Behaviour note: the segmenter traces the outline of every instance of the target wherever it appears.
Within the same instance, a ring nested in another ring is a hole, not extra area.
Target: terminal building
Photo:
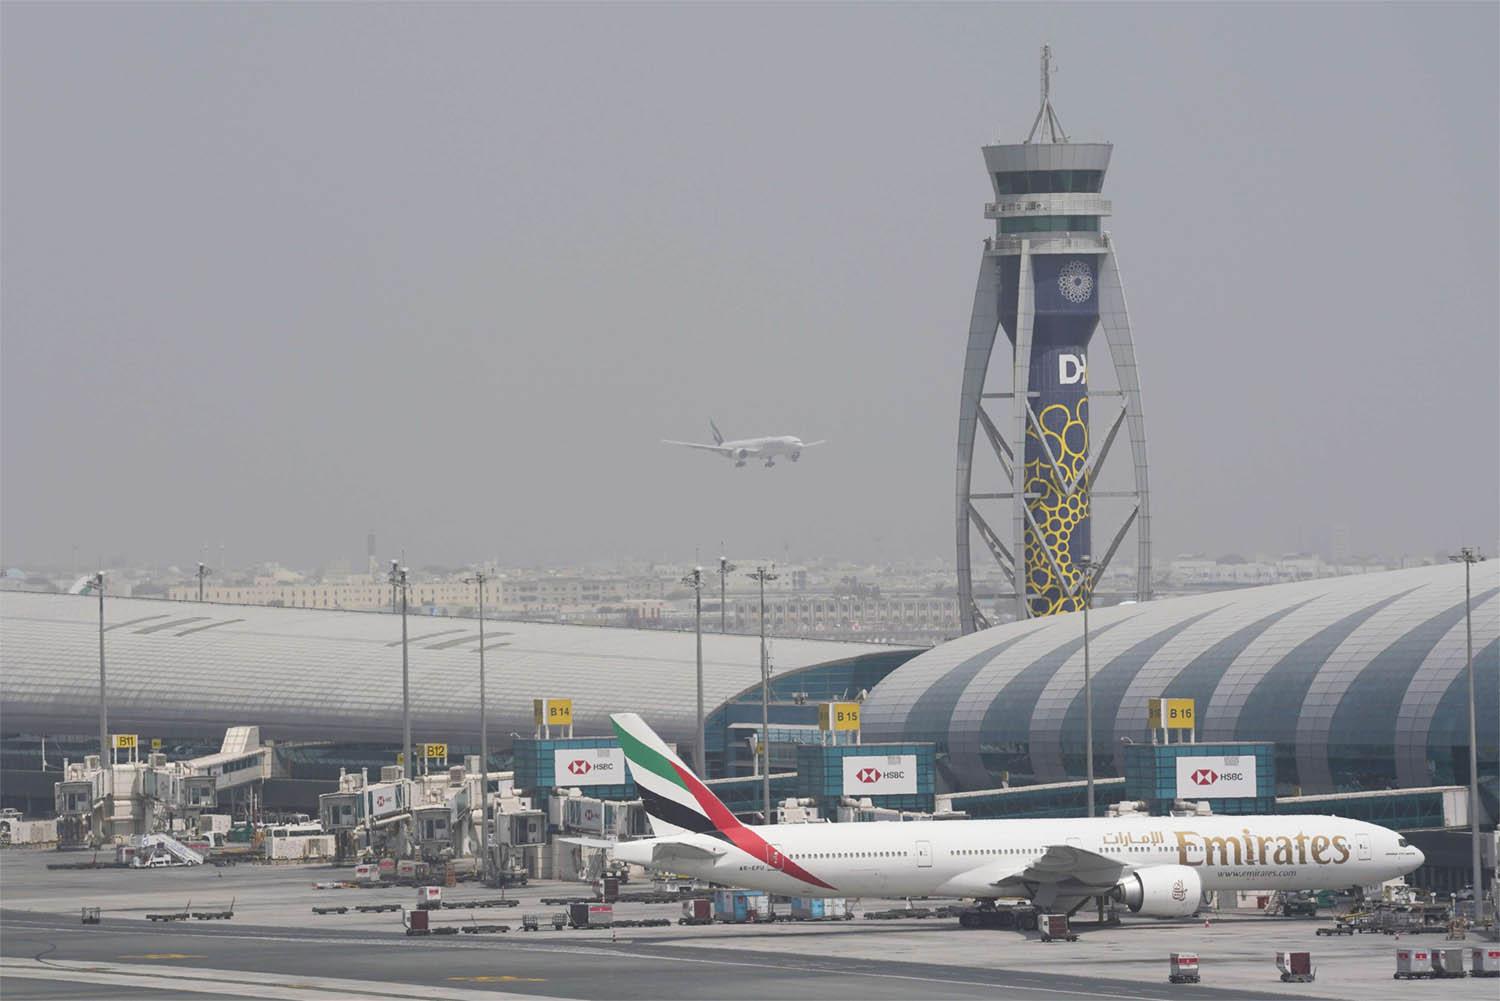
[[[109,597],[103,607],[110,732],[135,734],[180,756],[197,756],[217,749],[227,729],[251,724],[279,747],[277,788],[296,799],[296,781],[336,781],[339,769],[390,765],[402,739],[401,625],[391,613],[251,606]],[[485,631],[490,746],[496,767],[505,763],[514,738],[533,735],[533,698],[571,698],[578,735],[608,735],[610,712],[636,711],[689,755],[696,731],[695,647],[692,633],[487,620]],[[100,607],[93,596],[0,592],[0,708],[5,803],[24,809],[51,800],[51,783],[41,769],[59,770],[63,757],[98,753]],[[448,744],[453,760],[478,751],[478,619],[412,615],[408,621],[413,741]],[[773,677],[788,706],[776,708],[805,722],[816,698],[855,698],[918,651],[909,647],[778,638],[769,643]],[[758,721],[759,639],[751,635],[703,635],[705,708],[721,729],[710,737],[709,773],[723,774],[728,719],[723,707],[753,695]],[[737,741],[738,767],[747,773],[755,764]]]
[[[1473,566],[1473,644],[1478,682],[1480,802],[1469,803],[1464,566],[1448,565],[1292,583],[1117,606],[1091,612],[1087,651],[1092,672],[1098,809],[1125,801],[1156,812],[1175,808],[1174,799],[1203,799],[1216,813],[1328,812],[1421,833],[1464,829],[1471,809],[1493,830],[1500,740],[1500,562]],[[815,808],[824,818],[1077,816],[1084,812],[1083,616],[1071,613],[996,626],[928,650],[812,640],[773,639],[769,754],[760,745],[759,643],[756,637],[705,635],[705,771],[726,804],[752,818],[763,809],[760,769],[769,768],[773,800]],[[111,734],[130,734],[174,760],[208,760],[232,726],[255,726],[274,754],[253,800],[268,815],[304,811],[341,783],[341,770],[382,774],[401,742],[400,622],[393,614],[108,598],[104,621]],[[584,780],[565,766],[615,755],[608,713],[637,711],[690,760],[696,733],[693,634],[490,620],[484,637],[489,673],[491,771],[513,769],[515,786],[558,797],[565,786],[585,788],[571,831],[604,822],[610,796],[632,798],[629,780],[597,788],[607,770]],[[97,753],[99,603],[87,596],[0,592],[0,749],[4,803],[34,814],[50,808],[63,760]],[[414,742],[444,745],[447,763],[477,762],[477,620],[414,615],[409,624]],[[1149,703],[1162,698],[1190,700],[1196,709],[1190,742],[1160,740],[1148,720]],[[1422,842],[1431,862],[1426,885],[1461,888],[1468,856],[1460,840]],[[1196,770],[1232,757],[1247,774],[1245,789],[1198,792],[1183,785],[1180,758]],[[548,735],[535,723],[533,698],[571,698],[571,730]],[[820,709],[837,702],[857,705],[858,730],[841,734],[820,723]]]
[[[1466,784],[1469,779],[1464,566],[1439,566],[1276,585],[1104,608],[1090,613],[1088,647],[1093,684],[1096,775],[1124,777],[1130,745],[1148,741],[1147,700],[1165,696],[1194,699],[1199,741],[1274,741],[1278,796],[1305,795]],[[1084,775],[1083,616],[1072,614],[1009,623],[955,640],[911,659],[876,686],[862,708],[866,738],[932,742],[936,748],[939,786],[950,792],[1060,782]],[[1494,818],[1500,719],[1500,563],[1489,561],[1473,566],[1473,644],[1477,676],[1480,775],[1487,816]]]

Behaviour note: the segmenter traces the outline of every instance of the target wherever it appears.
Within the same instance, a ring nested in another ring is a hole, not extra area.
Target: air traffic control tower
[[[986,205],[985,215],[996,222],[995,236],[985,239],[965,356],[959,424],[956,485],[957,562],[960,612],[964,633],[989,626],[988,608],[1013,604],[1016,619],[1080,610],[1132,527],[1137,539],[1135,598],[1145,601],[1150,595],[1150,526],[1145,428],[1131,330],[1113,239],[1101,224],[1112,208],[1101,193],[1113,146],[1069,141],[1050,102],[1051,51],[1043,47],[1041,105],[1025,143],[983,147],[983,155],[996,200]],[[1103,493],[1091,489],[1123,430],[1129,443],[1134,488]],[[1089,346],[1096,329],[1101,327],[1119,388],[1089,393]],[[978,537],[1000,567],[1003,587],[976,585],[970,548]],[[1010,377],[988,386],[993,346],[1001,328],[1010,342]],[[1100,525],[1091,502],[1107,496],[1124,500],[1120,524]],[[1109,399],[1105,421],[1091,424],[1091,396]],[[976,463],[975,444],[982,439],[995,460]]]

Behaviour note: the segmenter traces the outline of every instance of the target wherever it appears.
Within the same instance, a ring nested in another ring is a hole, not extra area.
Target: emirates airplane
[[[1048,912],[1072,912],[1093,897],[1109,896],[1145,917],[1182,917],[1197,911],[1203,891],[1247,889],[1316,890],[1371,885],[1410,873],[1424,863],[1424,854],[1394,832],[1365,822],[1325,816],[1132,817],[1064,820],[988,820],[749,826],[742,824],[635,713],[610,717],[656,836],[613,845],[616,859],[729,885],[790,896],[949,896],[987,900],[1025,898]]]
[[[776,458],[784,456],[796,463],[804,449],[826,444],[826,440],[806,442],[795,436],[775,436],[726,441],[714,422],[709,420],[715,444],[695,443],[663,439],[663,443],[710,451],[734,460],[735,467],[744,467],[748,459],[764,460],[764,464],[768,469],[774,466]]]

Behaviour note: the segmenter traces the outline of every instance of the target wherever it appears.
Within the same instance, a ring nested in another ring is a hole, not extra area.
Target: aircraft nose
[[[1415,855],[1417,867],[1420,867],[1425,864],[1425,855],[1419,848],[1412,848]]]

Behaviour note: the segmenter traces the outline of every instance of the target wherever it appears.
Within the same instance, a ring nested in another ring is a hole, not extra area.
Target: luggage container
[[[423,886],[417,888],[417,909],[422,911],[442,908],[442,888],[437,886]]]
[[[1470,951],[1470,975],[1474,977],[1500,977],[1500,946],[1490,945],[1486,946],[1472,947]]]
[[[569,922],[574,929],[608,927],[613,924],[613,905],[606,903],[592,903],[579,902],[569,905]]]
[[[1409,947],[1396,949],[1396,969],[1392,979],[1424,979],[1433,976],[1432,951],[1424,947]]]
[[[726,923],[742,923],[766,920],[769,916],[769,905],[767,896],[763,891],[721,890],[714,893],[714,919]]]
[[[373,864],[359,864],[354,867],[354,881],[361,884],[376,883],[380,881],[380,871],[378,866]]]
[[[790,910],[793,920],[821,920],[827,916],[827,902],[824,898],[802,897],[792,897],[790,901]]]
[[[1464,948],[1437,948],[1431,950],[1433,975],[1438,978],[1462,978],[1467,976],[1464,961]]]
[[[427,910],[415,910],[407,913],[406,918],[406,935],[424,935],[430,933],[429,914]]]
[[[1312,966],[1310,952],[1277,952],[1276,957],[1277,966],[1280,972],[1280,979],[1284,982],[1310,982],[1315,980],[1316,972]]]
[[[1077,941],[1077,935],[1070,930],[1067,914],[1039,914],[1038,919],[1038,927],[1041,941],[1045,942],[1058,941]]]
[[[1169,982],[1176,984],[1185,983],[1200,983],[1199,956],[1195,953],[1174,953],[1169,954]]]
[[[696,898],[682,901],[681,906],[682,913],[678,920],[679,925],[704,925],[712,923],[713,918],[712,901],[706,898]]]

